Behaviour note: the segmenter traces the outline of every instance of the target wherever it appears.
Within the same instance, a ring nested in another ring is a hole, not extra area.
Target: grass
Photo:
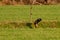
[[[26,6],[28,5],[24,6],[0,6],[0,21],[7,20],[14,20],[12,21],[21,20],[26,20],[26,21],[30,20],[30,13],[29,15],[30,11],[30,6]],[[59,22],[60,18],[59,20],[60,16],[60,6],[59,5],[55,6],[57,5],[51,5],[47,6],[46,4],[46,6],[44,5],[42,6],[33,6],[32,13],[32,19],[35,20],[35,19],[40,17],[41,18],[44,20],[58,20]]]
[[[0,40],[60,40],[60,30],[59,32],[60,28],[40,28],[36,29],[38,28],[34,29],[30,29],[26,28],[27,29],[23,28],[20,28],[22,29],[18,28],[16,29],[0,29]]]
[[[45,25],[47,25],[47,27],[51,25],[52,24],[54,25],[59,27],[58,25],[60,24],[57,25],[57,22],[58,22],[60,22],[60,5],[48,5],[50,6],[46,5],[38,6],[40,5],[33,5],[35,6],[31,6],[33,7],[32,10],[32,19],[33,23],[37,18],[42,18],[42,21],[46,20],[45,21]],[[28,5],[29,6],[25,5],[21,5],[23,6],[0,6],[0,22],[3,22],[3,24],[5,20],[6,22],[9,21],[15,21],[17,24],[18,22],[16,21],[28,22],[30,22],[30,13],[29,15],[30,11],[30,6]],[[49,23],[50,20],[54,21],[53,23],[52,23],[53,22]],[[44,24],[43,26],[44,23],[42,24],[38,24],[41,25],[44,27]],[[47,19],[48,21],[49,22],[46,21]],[[56,22],[54,20],[58,21]],[[54,24],[54,23],[55,23],[56,24]],[[15,24],[14,23],[14,25],[15,25]]]
[[[30,13],[30,6],[29,5],[27,6],[27,5],[22,5],[22,6],[0,6],[0,40],[60,40],[60,5],[41,5],[41,6],[35,5],[33,6],[32,12],[33,14],[32,14],[32,19],[33,21],[36,19],[39,18],[39,17],[42,18],[42,22],[38,24],[40,28],[34,28],[34,29],[31,29],[27,27],[27,25],[25,25],[25,23],[30,21],[30,14],[29,14]],[[20,28],[20,27],[23,27],[23,28]],[[52,28],[49,28],[49,27],[52,27]],[[15,27],[17,27],[16,29]],[[57,26],[55,27],[55,26]],[[33,25],[32,25],[33,26]],[[57,28],[56,28],[57,27]]]

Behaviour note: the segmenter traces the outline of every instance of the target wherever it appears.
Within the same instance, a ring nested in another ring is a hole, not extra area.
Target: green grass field
[[[30,6],[0,6],[0,21],[9,20],[14,20],[12,21],[20,20],[24,20],[29,21],[30,19],[30,13],[29,15],[30,11]],[[44,6],[45,5],[41,6],[33,6],[32,13],[32,18],[33,20],[40,17],[41,18],[44,20],[59,20],[60,21],[59,17],[60,19],[60,6],[54,5],[55,6],[51,5],[47,6],[48,5]]]
[[[33,29],[21,28],[22,29],[18,28],[16,29],[0,29],[0,40],[60,40],[60,28],[39,28]]]
[[[0,40],[60,40],[60,6],[58,5],[43,5],[39,6],[37,5],[33,6],[32,13],[32,19],[33,21],[38,18],[42,18],[42,20],[41,24],[38,25],[41,27],[37,28],[32,28],[34,29],[26,28],[28,27],[24,25],[24,28],[20,28],[20,27],[15,28],[12,26],[10,25],[12,24],[5,25],[5,24],[1,24],[2,21],[4,23],[5,20],[5,22],[10,21],[19,21],[26,22],[24,21],[29,22],[30,22],[30,13],[29,15],[30,11],[30,6],[24,5],[25,6],[21,5],[23,6],[0,6]],[[54,28],[49,28],[50,26],[54,27]],[[53,22],[50,22],[51,19]],[[58,27],[59,28],[55,28],[56,27],[54,26]],[[57,20],[55,21],[52,20]],[[47,20],[49,21],[46,21]],[[44,21],[44,22],[43,23],[43,21]],[[57,22],[56,23],[56,21],[57,21]],[[14,25],[15,25],[15,24],[14,23]],[[13,28],[10,28],[11,27]]]

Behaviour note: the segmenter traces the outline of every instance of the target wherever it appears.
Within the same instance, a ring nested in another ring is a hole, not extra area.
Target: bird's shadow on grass
[[[30,28],[32,28],[32,23],[26,23],[26,27],[27,26]]]

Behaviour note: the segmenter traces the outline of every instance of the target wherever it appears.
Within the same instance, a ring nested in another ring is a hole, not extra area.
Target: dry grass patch
[[[9,27],[13,28],[17,28],[20,27],[21,29],[21,27],[25,28],[23,27],[35,28],[34,24],[32,23],[27,22],[23,21],[2,21],[4,22],[0,22],[0,27],[8,27],[9,29]],[[48,27],[52,28],[60,26],[59,25],[60,21],[54,20],[45,20],[41,21],[38,25],[38,27],[43,27],[44,28]]]

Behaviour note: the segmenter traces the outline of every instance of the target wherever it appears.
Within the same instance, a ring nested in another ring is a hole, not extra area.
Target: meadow
[[[33,8],[32,8],[32,20],[34,22],[34,20],[36,20],[37,18],[42,18],[42,22],[38,24],[39,25],[39,28],[32,28],[32,29],[25,25],[24,23],[26,23],[26,22],[30,22],[30,5],[27,6],[27,5],[22,5],[22,6],[11,6],[11,5],[10,6],[0,6],[0,40],[60,40],[60,5],[41,5],[40,7],[39,5],[34,5],[32,6]],[[9,22],[17,22],[15,24],[13,23],[12,24],[9,24]],[[22,24],[19,24],[19,22],[24,22]],[[16,28],[13,27],[16,26]],[[21,28],[21,25],[23,28]],[[12,24],[14,24],[12,25]],[[18,24],[19,24],[19,25]],[[33,25],[32,25],[33,26]]]
[[[30,6],[26,6],[22,5],[23,6],[0,6],[0,21],[9,20],[14,20],[12,21],[21,20],[29,21],[30,19]],[[46,5],[41,5],[43,6],[34,5],[36,6],[32,6],[32,19],[35,20],[37,18],[42,18],[44,20],[58,20],[59,22],[60,18],[59,20],[60,16],[59,13],[60,15],[60,6],[58,5],[48,5],[50,6]]]

